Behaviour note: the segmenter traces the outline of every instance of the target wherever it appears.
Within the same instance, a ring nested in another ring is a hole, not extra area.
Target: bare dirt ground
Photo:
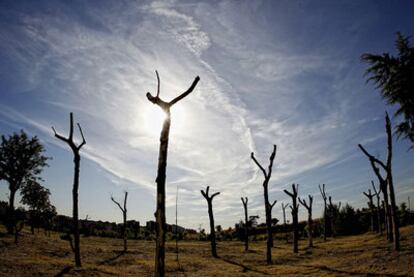
[[[402,238],[400,252],[393,252],[390,244],[386,243],[385,239],[375,234],[369,234],[329,239],[326,243],[317,238],[314,249],[306,249],[306,240],[300,241],[300,254],[293,254],[291,245],[277,240],[273,249],[273,264],[269,266],[265,262],[265,242],[255,242],[250,244],[250,251],[244,252],[243,242],[218,242],[218,253],[220,258],[215,259],[210,256],[209,242],[179,242],[179,262],[175,261],[175,242],[167,243],[166,266],[167,276],[333,276],[414,276],[414,226],[401,228]],[[124,254],[120,251],[122,247],[122,240],[95,237],[81,238],[82,268],[73,268],[73,255],[70,250],[68,242],[60,239],[57,233],[48,238],[42,232],[31,235],[26,229],[22,234],[19,245],[14,245],[12,237],[5,235],[5,229],[0,225],[0,276],[153,276],[154,254],[154,242],[129,240],[129,251]]]

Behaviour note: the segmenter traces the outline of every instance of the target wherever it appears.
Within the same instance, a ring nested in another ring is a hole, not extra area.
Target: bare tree
[[[377,232],[379,232],[381,236],[383,233],[381,219],[381,207],[380,198],[381,186],[377,191],[375,184],[374,185],[374,181],[371,180],[371,182],[374,192],[375,197],[376,195],[377,204],[376,208],[377,216],[378,225],[377,226]]]
[[[329,203],[329,210],[331,226],[331,233],[332,237],[335,237],[336,235],[336,224],[338,215],[340,210],[341,205],[341,201],[337,204],[339,205],[333,204],[331,195],[328,197]]]
[[[79,183],[80,161],[80,156],[79,151],[86,143],[81,126],[77,123],[78,128],[82,138],[82,142],[78,145],[76,145],[73,139],[74,128],[73,119],[73,114],[71,111],[70,116],[70,129],[68,139],[58,134],[54,128],[52,127],[55,137],[63,141],[68,144],[72,151],[74,156],[74,177],[72,194],[73,198],[73,224],[74,246],[73,248],[75,256],[75,263],[77,267],[81,267],[80,248],[79,220],[78,215],[78,197]]]
[[[324,202],[324,215],[323,213],[324,221],[324,240],[325,242],[327,238],[328,220],[328,212],[327,207],[328,209],[327,202],[327,196],[325,190],[325,184],[323,184],[322,187],[319,185],[319,189]]]
[[[246,196],[245,198],[241,197],[241,201],[242,201],[244,207],[245,221],[245,251],[248,251],[248,243],[249,239],[248,234],[248,223],[249,225],[248,216],[248,209],[247,205],[248,203],[248,199]]]
[[[380,181],[381,187],[383,191],[385,203],[387,205],[388,198],[389,197],[385,198],[387,190],[389,190],[390,203],[389,212],[388,225],[393,226],[389,230],[390,235],[394,243],[394,250],[399,250],[400,246],[399,224],[398,219],[394,188],[393,184],[392,169],[392,138],[391,123],[387,112],[385,115],[386,126],[387,142],[387,158],[385,163],[367,152],[364,147],[360,144],[358,145],[361,150],[368,158],[375,173]],[[381,175],[378,167],[380,167],[384,170],[386,174],[385,178]]]
[[[170,110],[172,106],[184,98],[192,92],[196,86],[200,78],[197,76],[188,90],[183,93],[169,102],[164,101],[159,97],[160,91],[160,79],[157,71],[156,70],[157,84],[157,92],[156,96],[152,96],[149,92],[146,95],[150,102],[160,107],[165,112],[166,116],[163,125],[160,137],[160,144],[158,162],[158,167],[156,180],[157,186],[157,205],[155,214],[156,222],[156,244],[155,267],[155,276],[157,277],[165,275],[165,242],[166,230],[165,207],[165,193],[166,173],[168,146],[169,135],[171,120],[171,115]]]
[[[123,252],[127,252],[127,199],[128,193],[126,190],[125,193],[123,207],[121,206],[119,202],[117,202],[111,195],[111,200],[117,205],[122,212],[123,216],[123,226],[122,230],[123,242]]]
[[[303,200],[299,198],[298,197],[299,202],[307,209],[308,213],[308,245],[310,248],[313,247],[313,225],[312,212],[313,196],[309,195],[308,194],[309,201],[309,205],[304,198]]]
[[[288,244],[289,240],[289,236],[287,232],[286,231],[286,209],[289,205],[288,202],[285,206],[283,203],[281,204],[283,215],[283,222],[285,230],[286,237],[286,241]]]
[[[216,247],[215,227],[214,222],[214,218],[212,206],[212,201],[214,197],[220,194],[220,192],[217,192],[209,196],[209,186],[207,186],[206,191],[201,190],[201,193],[207,201],[208,207],[208,211],[210,223],[210,236],[211,246],[212,256],[216,258],[218,257]]]
[[[268,184],[271,177],[273,164],[276,154],[277,146],[274,144],[272,153],[269,159],[269,164],[267,172],[256,159],[253,152],[251,154],[251,158],[259,168],[262,172],[264,176],[263,186],[264,190],[264,194],[265,212],[266,216],[267,238],[267,245],[266,258],[267,264],[272,264],[272,259],[271,248],[273,247],[272,226],[272,221],[271,223],[272,218],[271,213],[273,207],[276,203],[276,200],[271,204],[268,197]]]
[[[373,197],[376,195],[372,194],[372,193],[370,189],[368,189],[368,193],[364,192],[363,193],[368,199],[369,200],[368,204],[371,214],[370,218],[371,222],[371,227],[370,227],[372,232],[374,232],[374,210]]]
[[[285,190],[283,191],[287,194],[292,198],[292,205],[290,205],[292,215],[293,233],[293,251],[294,253],[298,253],[298,212],[299,204],[297,204],[298,188],[298,184],[292,184],[292,192]]]

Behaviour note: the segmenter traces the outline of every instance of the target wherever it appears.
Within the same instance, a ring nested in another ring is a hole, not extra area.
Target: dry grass
[[[243,252],[243,242],[218,242],[218,253],[221,258],[215,259],[210,257],[209,242],[180,242],[180,252],[179,263],[175,260],[174,243],[167,244],[166,270],[168,276],[260,276],[264,275],[281,276],[414,276],[414,226],[402,228],[402,250],[397,253],[392,250],[390,245],[385,242],[384,238],[373,234],[339,238],[325,242],[316,239],[315,248],[309,250],[305,246],[307,241],[300,241],[300,254],[292,254],[291,246],[283,242],[276,241],[273,251],[273,265],[268,266],[265,262],[265,242],[250,243],[250,252]],[[0,237],[0,276],[152,276],[154,261],[154,243],[146,241],[129,241],[129,251],[125,254],[121,254],[122,240],[90,237],[81,239],[81,246],[83,267],[79,269],[73,268],[73,255],[70,251],[68,243],[60,239],[58,234],[54,234],[49,238],[41,234],[32,235],[25,231],[18,246],[13,245],[13,237],[5,236]],[[0,232],[4,232],[4,228],[0,228]]]

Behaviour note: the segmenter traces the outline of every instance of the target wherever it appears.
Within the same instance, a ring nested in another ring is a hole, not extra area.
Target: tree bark
[[[71,149],[73,153],[74,157],[74,176],[72,193],[73,207],[73,225],[74,245],[73,249],[75,257],[75,263],[76,267],[81,267],[80,246],[79,222],[78,205],[79,175],[80,177],[80,156],[79,151],[86,143],[81,126],[77,123],[78,128],[82,138],[82,142],[78,145],[76,145],[73,139],[74,128],[73,119],[73,113],[70,113],[70,129],[68,139],[58,134],[54,128],[52,127],[55,137],[67,143]]]
[[[313,197],[310,195],[308,195],[309,201],[309,205],[307,204],[305,199],[301,200],[303,199],[298,198],[299,202],[307,209],[308,213],[308,247],[311,248],[313,247],[313,226],[312,211]]]
[[[209,196],[209,186],[207,186],[206,191],[201,190],[201,193],[207,201],[208,205],[208,210],[210,226],[210,234],[211,250],[212,256],[216,258],[218,257],[216,247],[216,243],[215,228],[213,210],[212,205],[212,201],[214,197],[220,194],[220,192],[217,192]]]
[[[298,253],[298,210],[299,204],[297,204],[298,188],[298,184],[292,184],[292,192],[290,192],[286,190],[283,191],[292,198],[291,212],[292,216],[293,232],[293,251],[294,253]]]
[[[249,240],[248,233],[248,209],[247,205],[248,203],[248,199],[246,196],[245,198],[241,198],[241,200],[243,204],[244,208],[245,220],[245,251],[248,251],[248,244]]]
[[[118,206],[122,213],[123,217],[123,226],[122,230],[123,244],[123,252],[126,253],[127,251],[127,200],[128,192],[125,192],[124,198],[124,202],[123,207],[121,206],[119,202],[118,202],[112,197],[111,196],[111,200]]]
[[[393,232],[394,250],[400,250],[400,243],[399,224],[397,208],[393,183],[392,166],[392,138],[391,123],[387,112],[385,117],[386,121],[387,145],[387,162],[386,166],[387,176],[387,184],[390,192],[391,212],[392,224],[393,228]]]
[[[271,221],[271,210],[273,206],[276,202],[272,204],[269,203],[268,190],[268,184],[271,177],[272,169],[277,147],[275,144],[273,147],[273,151],[269,159],[269,164],[267,173],[266,171],[255,158],[253,151],[251,154],[251,158],[256,164],[262,172],[264,176],[263,189],[264,187],[264,195],[265,209],[266,219],[267,241],[266,260],[267,264],[272,264],[272,258],[271,249],[273,246],[273,241]]]
[[[165,193],[166,173],[168,146],[169,135],[171,119],[170,108],[175,104],[184,98],[192,92],[196,86],[200,78],[197,76],[188,90],[184,92],[169,102],[164,101],[159,97],[160,91],[160,79],[157,71],[156,70],[157,84],[157,93],[155,97],[148,92],[146,95],[148,100],[154,104],[159,106],[166,114],[166,117],[164,121],[160,137],[160,143],[157,175],[156,179],[157,187],[157,205],[155,214],[156,222],[156,239],[155,262],[155,277],[161,277],[165,275],[165,242],[166,230],[165,207]]]
[[[322,187],[322,189],[320,185],[319,184],[319,189],[323,199],[324,203],[324,211],[323,215],[324,221],[324,231],[323,236],[325,242],[327,239],[327,230],[328,226],[327,205],[327,198],[325,190],[325,184],[323,184]]]

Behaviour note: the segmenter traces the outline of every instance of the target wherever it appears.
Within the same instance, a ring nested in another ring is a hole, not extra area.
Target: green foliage
[[[21,200],[22,203],[30,207],[31,210],[40,211],[46,210],[51,204],[49,199],[50,193],[49,189],[44,187],[36,181],[32,180],[28,180],[28,182],[22,187],[21,192],[22,197]]]
[[[386,53],[379,55],[366,53],[361,56],[362,60],[370,65],[365,74],[369,75],[368,81],[373,81],[381,91],[381,95],[391,105],[397,104],[399,106],[394,116],[403,116],[403,120],[396,127],[396,134],[410,140],[413,144],[410,148],[414,148],[414,47],[410,46],[409,37],[404,36],[398,32],[395,45],[398,52],[396,57]]]
[[[22,129],[19,133],[15,133],[7,138],[5,136],[1,136],[0,154],[0,179],[8,182],[10,191],[14,193],[16,191],[23,185],[30,180],[34,180],[39,179],[38,175],[40,174],[44,166],[48,166],[46,162],[49,157],[43,156],[44,148],[36,136],[31,138],[30,139]]]

